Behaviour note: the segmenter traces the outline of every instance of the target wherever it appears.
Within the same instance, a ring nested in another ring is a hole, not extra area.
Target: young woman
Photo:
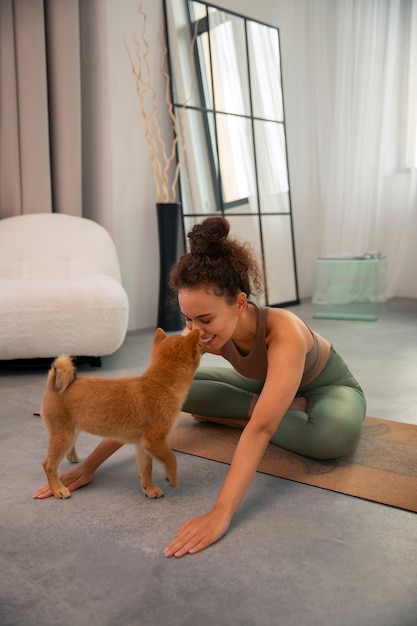
[[[208,420],[243,428],[228,474],[213,507],[208,513],[190,520],[183,525],[164,551],[167,557],[196,553],[212,544],[225,534],[236,510],[248,489],[269,441],[294,452],[319,459],[334,458],[345,454],[353,449],[359,437],[366,406],[362,390],[345,363],[328,341],[313,331],[296,315],[283,309],[258,306],[251,297],[261,293],[261,274],[255,257],[250,246],[230,237],[228,220],[214,216],[194,226],[189,235],[191,251],[181,257],[171,272],[170,283],[177,294],[180,307],[185,319],[185,333],[196,327],[200,330],[202,351],[224,357],[233,367],[200,367],[196,374],[183,410],[192,413],[197,420]],[[104,439],[93,452],[75,469],[60,477],[71,491],[90,482],[97,467],[121,446],[119,442]],[[33,495],[37,498],[50,497],[49,486],[44,486]]]

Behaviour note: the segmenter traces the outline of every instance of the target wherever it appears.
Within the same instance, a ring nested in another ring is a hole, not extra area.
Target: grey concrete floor
[[[5,626],[111,626],[201,626],[305,626],[415,626],[417,622],[417,519],[416,514],[258,473],[226,536],[212,547],[196,555],[177,560],[164,558],[162,551],[183,521],[210,509],[227,471],[228,466],[178,453],[180,484],[176,489],[165,488],[165,498],[150,502],[139,492],[133,449],[126,445],[101,467],[91,485],[74,493],[70,500],[32,500],[31,494],[44,480],[41,464],[46,448],[46,434],[40,420],[32,415],[42,396],[46,374],[42,371],[0,371],[0,573],[0,625]],[[314,320],[310,301],[292,309],[336,345],[365,389],[369,415],[417,424],[417,300],[395,299],[385,305],[377,322]],[[147,365],[153,331],[130,333],[119,352],[103,359],[103,367],[93,373],[105,376],[119,376],[142,372]],[[82,434],[78,445],[80,456],[86,456],[98,440]],[[163,468],[156,466],[156,480],[163,485]],[[93,372],[88,366],[83,366],[80,374]]]

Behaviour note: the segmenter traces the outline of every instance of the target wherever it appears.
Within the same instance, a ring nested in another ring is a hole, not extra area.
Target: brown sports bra
[[[265,381],[267,373],[267,346],[265,341],[266,333],[266,322],[268,311],[268,307],[259,307],[252,303],[255,308],[256,316],[256,336],[254,344],[251,351],[246,355],[242,355],[233,341],[229,340],[223,347],[221,351],[222,356],[227,359],[240,374],[249,378]],[[322,350],[316,334],[306,325],[313,337],[313,346],[306,356],[304,371],[300,384],[300,388],[309,380],[313,377],[319,366],[321,360]]]

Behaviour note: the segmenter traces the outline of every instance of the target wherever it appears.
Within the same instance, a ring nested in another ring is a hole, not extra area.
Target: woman
[[[319,459],[334,458],[351,452],[359,437],[366,406],[362,390],[344,362],[327,340],[314,332],[296,315],[283,309],[257,306],[249,297],[261,293],[261,273],[250,246],[229,236],[229,223],[223,218],[214,216],[194,226],[189,235],[191,251],[181,257],[171,272],[170,284],[177,294],[180,308],[185,318],[185,333],[196,327],[201,331],[201,351],[225,357],[234,367],[199,368],[183,408],[199,420],[205,419],[243,428],[228,474],[211,511],[184,524],[163,552],[168,557],[195,553],[214,543],[227,531],[234,513],[248,489],[269,441],[294,452]],[[71,491],[91,481],[98,466],[121,446],[119,442],[104,439],[79,467],[61,477]],[[51,493],[47,485],[33,495],[38,498],[48,497]]]

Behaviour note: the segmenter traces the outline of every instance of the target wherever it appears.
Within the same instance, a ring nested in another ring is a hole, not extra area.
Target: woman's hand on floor
[[[188,553],[194,554],[206,548],[221,538],[226,532],[230,524],[230,519],[226,519],[224,515],[214,510],[202,516],[193,518],[183,525],[173,539],[164,550],[165,557],[181,557]]]
[[[93,481],[94,472],[90,471],[87,466],[86,466],[81,463],[79,466],[61,475],[60,478],[63,483],[69,490],[71,492],[79,488],[88,484]],[[32,497],[36,499],[44,499],[52,496],[52,493],[48,483],[38,489],[33,495]]]
[[[92,482],[94,474],[97,469],[102,463],[123,446],[122,442],[111,439],[103,439],[89,455],[76,468],[61,475],[60,478],[64,484],[71,492]],[[33,494],[33,498],[42,499],[49,497],[52,495],[49,485],[44,485]]]

